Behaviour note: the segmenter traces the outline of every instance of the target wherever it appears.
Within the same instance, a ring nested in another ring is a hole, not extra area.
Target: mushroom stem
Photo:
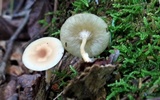
[[[92,62],[91,58],[89,58],[89,56],[87,52],[86,52],[84,48],[85,48],[86,43],[89,36],[89,35],[85,35],[83,36],[82,37],[82,42],[80,47],[80,51],[83,59],[85,62]],[[83,31],[81,34],[83,35]],[[85,33],[87,34],[89,32]],[[85,32],[86,32],[86,31],[85,30]]]
[[[50,85],[51,77],[52,74],[51,73],[52,69],[49,69],[45,71],[45,79],[46,85],[47,83],[46,90],[47,90]]]

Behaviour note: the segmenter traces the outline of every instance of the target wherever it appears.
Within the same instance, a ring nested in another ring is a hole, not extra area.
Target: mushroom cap
[[[28,45],[23,53],[22,58],[22,60],[25,66],[29,69],[36,71],[42,71],[47,70],[53,67],[59,62],[63,55],[64,51],[63,45],[62,44],[60,40],[56,38],[50,37],[45,37],[41,38],[37,40],[36,40]]]
[[[108,45],[110,40],[110,33],[108,32],[106,32],[107,27],[108,27],[104,20],[103,20],[99,17],[93,14],[85,13],[80,13],[82,14],[77,14],[72,16],[68,18],[62,26],[61,29],[60,34],[60,38],[62,43],[64,47],[67,51],[75,56],[81,57],[80,48],[80,44],[81,46],[82,39],[80,35],[81,32],[86,31],[86,33],[90,33],[89,37],[87,41],[84,50],[88,53],[89,57],[93,57],[98,55],[104,51]]]

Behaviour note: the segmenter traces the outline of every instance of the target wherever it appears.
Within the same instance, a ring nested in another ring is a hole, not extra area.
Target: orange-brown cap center
[[[37,61],[40,62],[46,61],[52,52],[52,50],[49,46],[49,45],[45,43],[46,44],[39,45],[36,49],[35,55],[33,56],[36,56]]]
[[[41,48],[41,49],[37,51],[37,56],[39,56],[39,58],[44,58],[46,56],[47,52],[45,48]]]

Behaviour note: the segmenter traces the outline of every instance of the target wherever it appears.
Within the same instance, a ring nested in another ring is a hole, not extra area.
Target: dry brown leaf
[[[15,94],[16,92],[16,81],[15,80],[11,80],[6,86],[4,89],[3,95],[4,95],[5,100],[9,100],[7,99],[9,98]]]
[[[22,52],[23,54],[22,45],[26,43],[24,42],[15,42],[12,55],[11,54],[10,60],[16,60],[17,62],[21,62]]]
[[[31,13],[30,14],[28,25],[28,33],[31,38],[36,34],[40,32],[39,31],[43,28],[42,25],[39,24],[39,20],[44,19],[46,17],[47,22],[50,22],[51,21],[51,17],[50,16],[46,16],[44,15],[51,11],[50,6],[51,8],[49,1],[47,0],[35,0],[37,1],[33,4]]]
[[[7,71],[7,74],[15,76],[18,76],[24,73],[24,72],[21,67],[14,65],[10,65],[12,66],[8,67],[6,73]]]
[[[1,16],[0,17],[0,25],[1,29],[0,27],[0,32],[1,36],[0,34],[0,40],[4,39],[2,40],[6,39],[9,39],[10,37],[14,32],[16,28],[7,21]]]
[[[20,91],[19,99],[22,100],[35,100],[33,99],[38,89],[39,85],[38,81],[41,76],[40,74],[35,74],[31,75],[25,74],[23,75],[22,75],[17,78],[17,82],[19,85],[22,91]]]
[[[38,74],[35,74],[31,75],[26,74],[22,75],[17,78],[18,84],[20,84],[23,88],[30,87],[31,87],[36,84],[37,79],[42,75]]]
[[[0,46],[4,49],[6,49],[6,42],[8,41],[0,41]]]

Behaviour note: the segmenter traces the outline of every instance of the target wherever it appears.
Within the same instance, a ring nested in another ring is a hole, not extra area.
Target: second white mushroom
[[[77,14],[72,16],[68,18],[62,26],[61,28],[60,37],[62,43],[64,47],[67,51],[75,56],[81,57],[83,58],[85,62],[90,62],[92,61],[90,57],[93,57],[98,55],[104,51],[108,45],[110,41],[110,33],[107,31],[106,31],[108,27],[104,20],[103,20],[99,17],[93,14],[85,13],[80,13],[82,14]]]

